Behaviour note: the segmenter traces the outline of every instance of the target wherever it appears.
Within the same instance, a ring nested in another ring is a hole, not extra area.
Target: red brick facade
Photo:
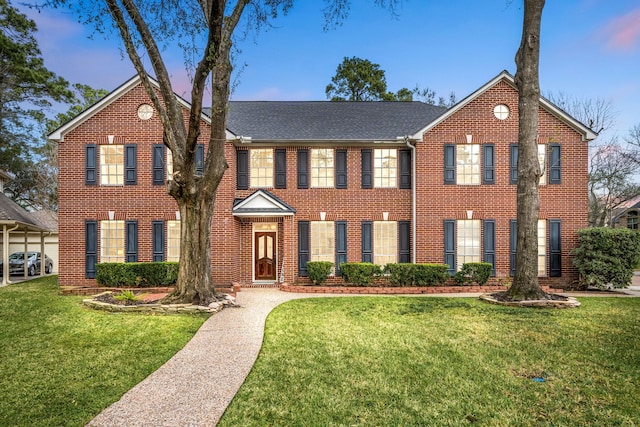
[[[176,219],[176,202],[166,194],[164,185],[153,185],[153,145],[162,143],[162,128],[157,115],[146,121],[137,117],[137,108],[148,99],[141,85],[136,84],[109,99],[103,105],[80,116],[59,133],[59,179],[60,285],[96,286],[95,278],[86,278],[87,240],[86,221],[97,221],[97,262],[100,262],[101,220],[112,218],[137,222],[137,261],[153,261],[152,222]],[[443,263],[445,249],[444,224],[445,220],[475,219],[495,221],[495,267],[497,280],[505,280],[510,274],[510,221],[516,217],[516,185],[510,183],[510,145],[517,142],[517,91],[505,78],[495,81],[435,124],[425,123],[426,132],[415,142],[416,234],[411,236],[411,259],[420,262]],[[388,188],[362,189],[362,149],[380,147],[372,143],[360,142],[331,144],[330,148],[346,150],[347,168],[347,188],[297,188],[298,150],[319,147],[302,143],[276,144],[260,143],[259,148],[286,149],[286,188],[262,188],[294,209],[296,213],[277,216],[233,215],[234,203],[253,194],[257,188],[237,189],[237,150],[250,150],[258,145],[230,139],[225,147],[229,167],[219,187],[212,229],[212,265],[215,283],[224,285],[234,282],[249,284],[255,282],[254,224],[276,223],[277,281],[304,282],[309,279],[299,276],[299,225],[301,221],[346,221],[346,259],[351,262],[362,261],[362,221],[393,221],[412,222],[412,189]],[[570,252],[576,245],[576,230],[587,226],[587,143],[579,129],[540,104],[540,143],[558,143],[561,147],[561,183],[541,185],[541,219],[560,220],[561,238],[561,276],[550,278],[548,266],[540,281],[545,284],[564,284],[575,279]],[[136,183],[131,185],[107,186],[85,184],[86,144],[110,144],[134,144],[136,148]],[[444,144],[469,144],[493,144],[495,176],[494,184],[462,185],[444,183]],[[511,112],[507,120],[497,120],[492,110],[499,104],[507,105]],[[385,143],[384,148],[408,149],[404,140]],[[208,139],[209,127],[205,120],[200,139],[204,145]],[[332,278],[329,282],[339,282],[340,278]]]

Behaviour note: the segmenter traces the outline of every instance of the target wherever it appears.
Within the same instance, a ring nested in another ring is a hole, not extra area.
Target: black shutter
[[[518,156],[518,145],[513,143],[510,147],[510,184],[517,184],[518,178],[517,164]]]
[[[453,144],[444,144],[444,184],[456,184],[456,146]]]
[[[309,188],[308,173],[308,149],[300,149],[297,153],[297,187],[300,189],[304,189]]]
[[[449,265],[448,273],[452,276],[455,274],[456,268],[456,220],[444,220],[444,263]]]
[[[412,179],[411,154],[411,150],[407,149],[402,149],[404,150],[399,150],[399,177],[400,181],[399,186],[400,189],[411,189],[412,185]]]
[[[85,185],[97,185],[97,144],[87,144],[85,147]]]
[[[561,144],[549,144],[549,184],[561,184]]]
[[[372,149],[361,149],[361,188],[366,189],[373,188],[373,169]]]
[[[153,185],[163,185],[165,178],[165,148],[164,144],[154,144],[152,148],[152,181]]]
[[[152,261],[157,262],[161,262],[165,260],[165,253],[164,249],[165,245],[164,229],[165,224],[164,221],[152,221]]]
[[[238,150],[236,153],[236,160],[237,162],[236,166],[237,178],[237,189],[242,190],[248,189],[248,150]]]
[[[495,236],[495,220],[484,220],[484,259],[483,257],[484,262],[492,264],[492,271],[491,275],[494,276],[496,275],[495,266],[495,255],[496,251]]]
[[[125,239],[126,253],[125,262],[138,262],[138,222],[134,220],[132,221],[125,221]]]
[[[96,278],[97,251],[97,221],[93,220],[85,220],[85,278]]]
[[[337,189],[344,189],[348,188],[347,171],[347,150],[342,149],[338,149],[336,152],[336,182],[335,184]]]
[[[286,188],[286,149],[275,149],[275,188],[284,189]]]
[[[347,221],[335,221],[336,255],[336,275],[340,275],[340,264],[347,262]]]
[[[561,220],[557,219],[549,220],[549,251],[550,255],[549,262],[550,267],[549,274],[550,277],[561,277]]]
[[[495,174],[494,151],[494,144],[487,144],[483,146],[483,184],[495,184]]]
[[[128,144],[124,146],[125,177],[124,181],[125,185],[135,185],[137,181],[137,146],[132,144]]]
[[[195,165],[195,174],[199,176],[203,175],[204,167],[204,145],[202,144],[197,144],[195,153],[195,157],[194,161]]]
[[[515,276],[516,263],[517,229],[517,220],[510,220],[510,275]]]
[[[403,263],[411,263],[410,231],[410,221],[398,221],[398,241],[399,251],[398,262]]]
[[[361,246],[362,262],[366,262],[373,263],[373,225],[372,221],[361,221]]]
[[[309,261],[310,247],[309,236],[310,238],[310,226],[309,221],[298,221],[298,277],[308,277],[307,262]]]

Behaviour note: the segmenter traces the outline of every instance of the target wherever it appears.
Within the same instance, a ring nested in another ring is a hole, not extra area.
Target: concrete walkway
[[[121,399],[104,410],[87,425],[98,427],[154,426],[179,427],[215,426],[250,371],[261,348],[266,317],[274,307],[288,300],[313,297],[313,295],[288,293],[273,289],[245,289],[238,293],[237,301],[241,308],[228,308],[209,318],[182,350],[156,371],[125,394]]]
[[[293,299],[335,296],[350,296],[343,294],[299,294],[284,292],[274,289],[245,289],[238,293],[237,301],[241,308],[228,308],[208,319],[184,348],[156,371],[125,394],[121,399],[104,410],[87,425],[94,427],[201,427],[215,426],[250,371],[261,348],[266,317],[279,304]],[[640,274],[633,277],[633,285],[625,291],[631,296],[640,296]],[[413,296],[451,297],[476,297],[480,294],[461,293],[457,294],[424,294]]]

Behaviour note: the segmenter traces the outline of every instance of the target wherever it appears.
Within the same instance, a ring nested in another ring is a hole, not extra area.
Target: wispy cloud
[[[606,47],[613,51],[629,51],[634,50],[640,46],[640,7],[621,16],[616,17],[610,20],[602,29],[601,33],[604,37]]]

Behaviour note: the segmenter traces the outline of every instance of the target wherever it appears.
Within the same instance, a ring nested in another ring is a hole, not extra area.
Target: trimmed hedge
[[[333,267],[333,263],[328,261],[307,261],[307,266],[309,277],[313,284],[320,285],[326,281],[327,277],[331,274]]]
[[[378,265],[370,263],[354,263],[350,262],[340,264],[340,273],[346,283],[361,286],[366,286],[372,283],[375,278],[381,274],[381,269]]]
[[[178,273],[178,262],[140,262],[138,263],[99,263],[96,267],[96,280],[98,284],[108,287],[146,287],[169,286],[176,284]]]
[[[480,286],[485,285],[491,275],[494,266],[490,263],[476,262],[464,263],[459,271],[455,274],[454,279],[457,284],[462,285],[471,284],[475,283]]]
[[[389,274],[388,281],[393,286],[431,286],[442,285],[448,280],[450,276],[448,272],[448,265],[442,264],[422,264],[400,263],[391,263],[386,265],[384,271]]]
[[[594,286],[603,289],[610,285],[616,288],[623,288],[631,285],[634,268],[640,261],[640,232],[624,228],[611,228],[600,227],[578,230],[579,245],[573,252],[574,256],[573,263],[580,275],[580,286],[584,288]]]

